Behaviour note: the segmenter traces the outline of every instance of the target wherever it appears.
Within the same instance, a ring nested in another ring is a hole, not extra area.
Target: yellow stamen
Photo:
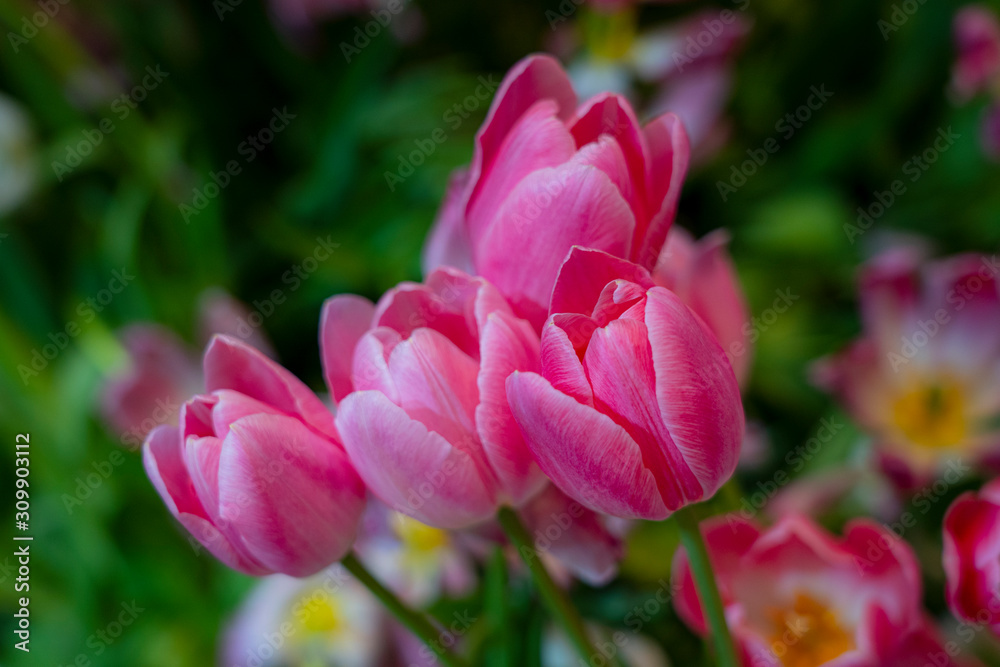
[[[842,627],[835,612],[807,594],[798,593],[791,608],[775,608],[768,611],[773,628],[770,647],[773,654],[787,667],[815,667],[822,665],[855,648],[853,635]]]
[[[920,385],[898,397],[892,407],[893,420],[904,436],[910,441],[920,446],[930,448],[948,448],[958,446],[967,435],[968,421],[965,410],[966,404],[963,389],[955,382],[934,382]]]

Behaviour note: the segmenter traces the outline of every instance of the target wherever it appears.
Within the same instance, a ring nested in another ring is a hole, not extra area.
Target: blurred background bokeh
[[[178,531],[147,479],[134,441],[100,418],[101,387],[130,363],[118,331],[133,322],[156,322],[177,333],[195,360],[204,341],[204,293],[221,287],[248,306],[236,319],[271,342],[277,359],[318,391],[323,388],[316,338],[322,300],[341,291],[376,297],[401,280],[420,278],[420,248],[454,168],[467,162],[495,85],[514,62],[532,51],[552,51],[568,66],[581,90],[627,89],[644,118],[665,109],[690,114],[697,158],[683,192],[677,221],[698,236],[723,227],[754,317],[754,358],[745,400],[757,447],[720,501],[738,508],[739,494],[787,466],[785,455],[815,436],[824,418],[844,425],[798,475],[858,459],[865,440],[830,398],[809,383],[810,362],[841,347],[859,332],[855,280],[858,263],[905,235],[918,235],[937,254],[1000,249],[1000,172],[987,124],[991,93],[964,96],[952,80],[956,2],[942,0],[673,2],[603,10],[566,0],[479,3],[415,0],[393,11],[328,0],[0,0],[0,433],[5,525],[12,525],[13,436],[31,433],[32,653],[12,650],[14,547],[0,549],[0,665],[200,666],[214,664],[220,629],[254,584],[193,547]],[[639,594],[666,575],[675,539],[668,528],[642,527],[632,536],[622,576],[600,598],[576,591],[584,612],[614,628]],[[928,608],[943,615],[938,502],[934,519],[906,534],[925,566]],[[644,630],[684,655],[699,656],[699,645],[664,609]],[[724,9],[739,29],[711,54],[683,50]],[[95,637],[122,613],[123,604],[142,608],[138,620],[111,643]],[[873,208],[900,178],[906,187],[890,204]],[[541,615],[526,611],[522,622],[540,632]],[[833,529],[852,511],[843,509],[824,519]],[[939,139],[932,164],[913,165]],[[775,316],[776,298],[788,307]]]

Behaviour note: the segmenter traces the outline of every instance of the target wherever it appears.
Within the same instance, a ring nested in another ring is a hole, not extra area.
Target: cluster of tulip
[[[745,434],[740,388],[748,373],[747,309],[719,234],[697,241],[672,225],[691,153],[679,119],[668,113],[640,127],[628,102],[615,94],[599,94],[580,104],[563,69],[549,56],[532,56],[517,64],[504,79],[476,139],[471,165],[455,173],[424,253],[425,282],[399,284],[374,304],[359,296],[335,295],[323,307],[319,336],[324,375],[335,409],[264,353],[233,336],[217,335],[202,359],[205,391],[182,404],[177,421],[149,431],[143,448],[147,474],[175,518],[224,564],[247,574],[311,577],[340,560],[448,665],[460,662],[436,640],[433,624],[385,589],[360,562],[374,560],[363,525],[366,506],[408,516],[406,533],[444,560],[448,531],[501,541],[500,525],[520,551],[556,617],[586,662],[597,656],[581,621],[545,569],[561,568],[590,583],[605,583],[616,571],[623,520],[677,518],[683,542],[673,566],[673,605],[692,631],[712,636],[720,665],[958,666],[962,645],[943,641],[923,608],[920,569],[912,549],[897,534],[871,520],[856,520],[838,540],[803,516],[787,516],[768,529],[734,515],[699,522],[687,507],[710,498],[733,476]],[[925,485],[954,455],[985,462],[1000,436],[1000,297],[995,260],[966,256],[928,265],[916,250],[904,247],[875,259],[862,278],[866,336],[817,368],[817,377],[875,437],[883,469],[900,489]],[[958,616],[1000,632],[1000,488],[993,482],[979,495],[963,495],[946,515],[944,559],[950,605]],[[538,529],[555,516],[566,516],[557,539]]]

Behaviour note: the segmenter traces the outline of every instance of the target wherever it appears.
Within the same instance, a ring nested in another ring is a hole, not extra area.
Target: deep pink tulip
[[[947,599],[950,607],[958,618],[990,629],[994,635],[1000,636],[1000,480],[994,480],[977,493],[966,493],[956,499],[947,512],[944,522],[944,567],[947,579]]]
[[[689,158],[688,139],[680,122],[673,114],[662,115],[641,128],[627,100],[615,94],[599,94],[579,106],[568,76],[552,57],[535,55],[522,60],[504,77],[485,122],[478,132],[471,166],[455,175],[425,250],[425,270],[442,265],[457,266],[485,277],[509,299],[515,311],[538,328],[545,321],[550,294],[561,263],[573,245],[595,248],[652,268],[672,223]]]
[[[507,380],[507,394],[514,415],[541,469],[568,495],[595,511],[626,518],[661,519],[687,504],[711,497],[735,470],[744,427],[744,417],[737,383],[730,363],[709,329],[672,291],[654,284],[645,269],[595,250],[574,248],[562,268],[552,296],[552,312],[541,338],[541,373],[515,373]]]
[[[144,463],[149,477],[173,515],[215,556],[235,570],[256,575],[278,572],[296,576],[311,575],[344,556],[351,547],[365,502],[365,488],[341,446],[332,415],[314,394],[293,375],[255,349],[229,337],[218,336],[209,345],[204,358],[206,393],[194,397],[182,406],[179,427],[164,425],[153,430],[144,445]]]
[[[404,283],[389,291],[375,306],[356,296],[336,296],[325,304],[321,326],[321,344],[325,375],[331,391],[339,401],[337,421],[346,449],[366,484],[391,507],[435,527],[462,528],[494,515],[499,503],[520,504],[539,490],[546,481],[528,451],[508,408],[504,382],[511,371],[537,369],[539,352],[537,336],[528,323],[516,317],[500,293],[486,281],[446,267],[432,272],[424,284]]]
[[[788,516],[766,531],[734,515],[707,520],[701,526],[720,591],[728,624],[742,652],[744,665],[766,667],[841,665],[848,667],[924,667],[927,663],[948,667],[957,664],[945,651],[921,608],[921,582],[918,564],[911,548],[897,536],[873,522],[858,519],[847,526],[843,539],[834,538],[806,517]],[[696,632],[702,635],[709,633],[685,552],[679,550],[672,570],[677,614]]]
[[[751,331],[749,309],[731,260],[726,250],[728,235],[723,231],[716,231],[695,242],[686,230],[676,226],[669,235],[653,274],[654,282],[671,290],[708,325],[725,352],[740,383],[746,380],[752,355],[749,335]]]

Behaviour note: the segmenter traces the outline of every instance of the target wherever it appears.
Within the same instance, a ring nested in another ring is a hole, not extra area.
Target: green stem
[[[577,651],[586,664],[591,664],[592,659],[599,654],[593,646],[588,636],[582,619],[562,589],[554,582],[544,566],[534,545],[532,537],[515,511],[507,507],[502,507],[497,517],[507,536],[516,548],[530,571],[543,600],[558,623],[566,633]],[[611,664],[618,665],[618,661],[613,658]]]
[[[396,618],[419,638],[436,654],[441,664],[447,667],[465,667],[464,662],[447,651],[440,642],[440,632],[425,615],[409,607],[374,577],[357,558],[354,554],[350,552],[341,562],[347,570],[382,602]]]
[[[740,662],[727,623],[721,598],[709,557],[699,526],[696,506],[689,506],[678,511],[673,515],[679,528],[681,543],[685,548],[699,597],[714,642],[717,663],[722,667],[740,667]]]

